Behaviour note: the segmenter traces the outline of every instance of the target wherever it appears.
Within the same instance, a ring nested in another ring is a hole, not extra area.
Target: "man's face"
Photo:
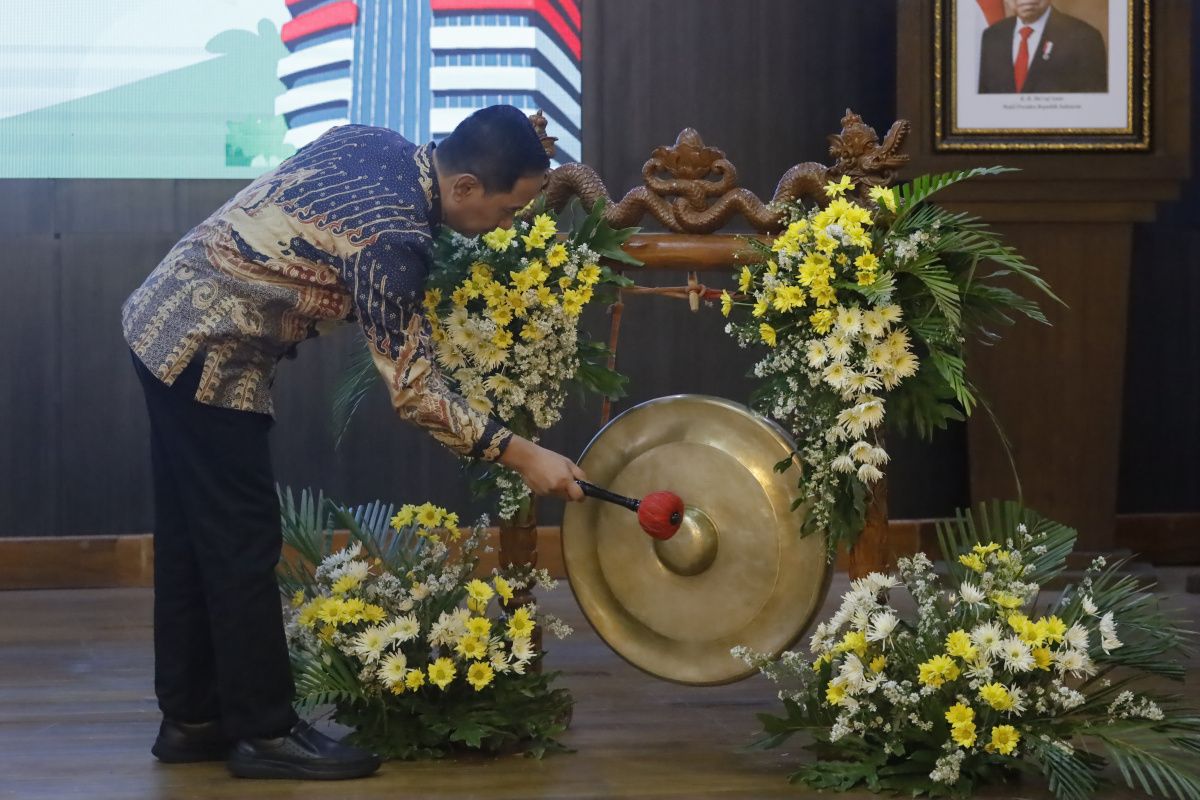
[[[543,189],[547,175],[543,172],[520,177],[509,192],[486,193],[482,184],[474,175],[462,174],[453,177],[448,191],[443,191],[442,201],[444,222],[452,229],[466,236],[480,235],[496,228],[508,228],[512,226],[514,215],[532,201]]]
[[[1051,0],[1016,0],[1015,6],[1017,15],[1022,22],[1029,23],[1036,21],[1051,4]]]

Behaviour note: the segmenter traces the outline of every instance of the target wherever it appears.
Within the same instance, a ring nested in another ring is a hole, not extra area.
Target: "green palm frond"
[[[989,166],[936,174],[922,175],[910,182],[896,187],[900,203],[896,221],[898,225],[906,216],[914,211],[929,197],[957,183],[978,177],[1019,171],[1013,168],[998,166]]]
[[[332,420],[332,430],[335,441],[335,449],[340,445],[356,412],[370,389],[376,382],[377,372],[370,346],[364,343],[361,348],[351,357],[350,363],[340,378],[334,392]]]
[[[1088,735],[1102,742],[1129,787],[1153,796],[1191,800],[1200,797],[1200,777],[1195,768],[1197,754],[1200,750],[1200,717],[1174,717],[1170,721],[1118,720],[1089,729]]]
[[[1018,527],[1023,524],[1027,533],[1035,538],[1045,551],[1039,554],[1030,554],[1028,563],[1033,569],[1023,577],[1025,581],[1043,585],[1065,569],[1067,557],[1073,549],[1077,536],[1075,529],[1049,519],[1012,501],[981,502],[975,510],[957,510],[954,520],[941,520],[935,524],[942,556],[948,566],[956,584],[960,583],[972,573],[958,562],[958,555],[970,551],[974,545],[995,542],[1003,545],[1019,536]]]
[[[277,487],[281,518],[282,538],[300,557],[300,563],[281,561],[277,570],[281,591],[289,595],[300,589],[307,589],[313,585],[312,570],[333,550],[333,530],[323,494],[314,495],[309,489],[302,490],[298,503],[290,487]]]
[[[1070,753],[1051,743],[1032,737],[1028,741],[1028,746],[1047,779],[1050,790],[1058,800],[1091,800],[1096,794],[1100,781],[1098,772],[1104,765],[1104,759],[1083,749],[1075,749]]]
[[[960,307],[961,303],[959,287],[945,265],[938,260],[937,254],[931,252],[897,268],[898,272],[910,274],[919,280],[928,291],[930,296],[943,316],[953,325],[957,327],[961,320]]]
[[[319,706],[351,703],[362,698],[362,687],[352,667],[340,654],[327,651],[323,657],[308,653],[293,653],[293,671],[296,687],[296,703],[302,711],[311,711]]]

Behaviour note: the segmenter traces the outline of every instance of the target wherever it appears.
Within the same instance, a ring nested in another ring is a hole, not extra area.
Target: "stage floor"
[[[798,755],[795,745],[766,753],[738,751],[756,733],[756,712],[777,710],[774,686],[760,678],[718,688],[686,688],[649,678],[613,654],[586,625],[565,583],[543,603],[577,628],[574,637],[553,644],[548,667],[562,671],[577,700],[573,724],[563,741],[578,752],[535,760],[518,757],[386,764],[374,778],[337,784],[282,781],[246,781],[230,778],[221,764],[164,766],[148,753],[159,719],[152,691],[151,592],[141,589],[0,592],[0,798],[7,800],[66,800],[70,798],[387,798],[793,798],[818,795],[789,786],[785,778]],[[1191,619],[1200,618],[1200,597],[1181,593],[1186,570],[1159,570],[1169,605],[1186,609]],[[990,792],[989,798],[1049,798],[1033,784]],[[1199,696],[1200,663],[1193,660],[1184,692]],[[834,580],[824,617],[847,587],[844,574]],[[1112,798],[1137,796],[1125,791],[1104,795]],[[867,793],[842,797],[875,798]]]

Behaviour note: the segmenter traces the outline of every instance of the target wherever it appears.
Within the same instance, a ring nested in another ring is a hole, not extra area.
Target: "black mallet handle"
[[[622,506],[632,511],[637,512],[640,506],[640,501],[621,495],[611,492],[605,489],[582,480],[576,480],[576,482],[587,496],[605,501]]]

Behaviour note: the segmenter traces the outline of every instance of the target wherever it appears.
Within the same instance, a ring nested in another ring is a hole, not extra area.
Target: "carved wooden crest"
[[[895,121],[881,142],[874,129],[848,109],[842,120],[842,132],[829,137],[832,166],[811,162],[794,165],[782,176],[770,201],[764,202],[750,190],[737,186],[737,170],[720,149],[706,145],[697,131],[685,127],[673,145],[657,147],[642,168],[643,185],[630,190],[616,203],[594,169],[582,163],[565,164],[551,171],[545,193],[548,205],[558,211],[573,197],[579,197],[587,208],[598,199],[606,200],[605,220],[614,227],[632,227],[649,214],[668,230],[679,233],[697,234],[717,232],[739,213],[758,231],[767,235],[782,229],[781,203],[802,200],[825,203],[824,184],[847,174],[855,183],[863,202],[870,187],[890,184],[909,157],[900,151],[911,126],[906,120]],[[554,138],[546,134],[547,119],[539,112],[530,118],[549,155],[554,156]]]

